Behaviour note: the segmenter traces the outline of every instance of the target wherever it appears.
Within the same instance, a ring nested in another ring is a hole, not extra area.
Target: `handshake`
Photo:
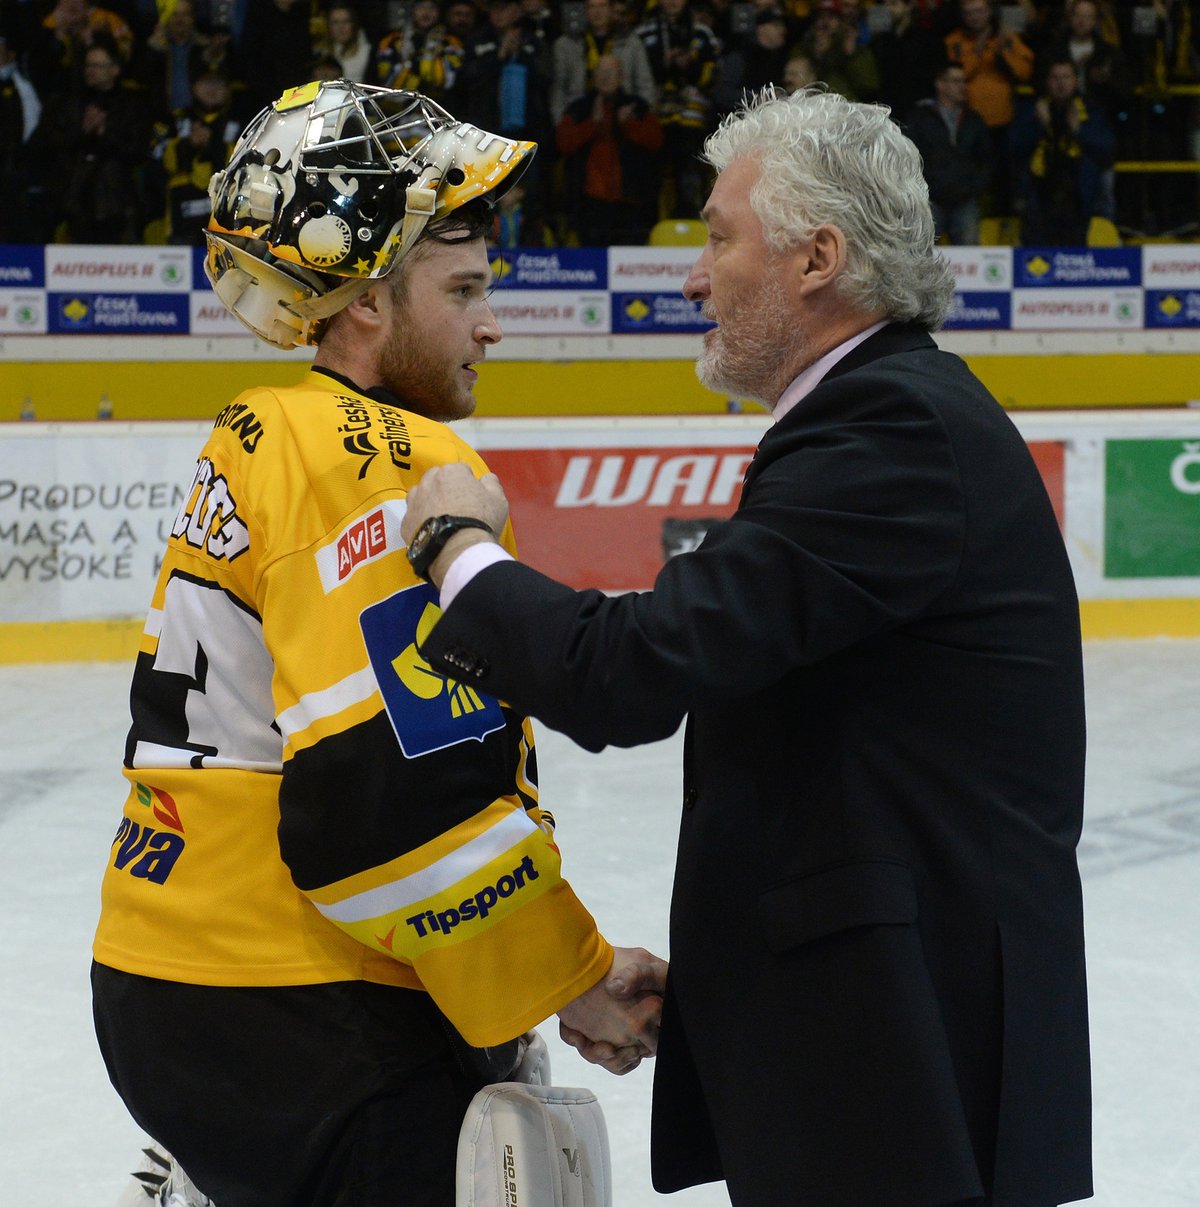
[[[585,1059],[617,1075],[623,1075],[635,1069],[645,1057],[656,1053],[668,964],[644,949],[615,948],[613,961],[608,973],[594,985],[559,1011],[560,1035],[564,1042],[577,1049]]]

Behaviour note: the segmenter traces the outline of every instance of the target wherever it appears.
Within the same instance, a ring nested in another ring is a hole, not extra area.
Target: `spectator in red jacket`
[[[596,60],[589,91],[568,106],[557,126],[557,147],[565,159],[569,221],[584,246],[636,245],[645,243],[655,212],[658,185],[652,154],[662,148],[665,139],[658,117],[644,99],[623,90],[621,61],[610,53]]]

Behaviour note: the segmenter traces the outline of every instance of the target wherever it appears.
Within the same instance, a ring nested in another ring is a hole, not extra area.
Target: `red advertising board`
[[[1028,446],[1048,492],[1060,529],[1065,531],[1064,475],[1064,444],[1059,441],[1031,441]]]
[[[667,555],[696,545],[711,521],[729,516],[737,505],[742,478],[753,454],[753,447],[641,447],[613,448],[549,448],[487,451],[484,455],[491,469],[501,477],[511,502],[515,530],[522,559],[572,586],[596,586],[608,590],[640,589],[649,587]]]
[[[484,451],[485,459],[504,484],[509,498],[521,559],[573,587],[591,586],[613,591],[649,588],[666,557],[697,545],[712,521],[730,516],[737,504],[743,476],[755,447],[646,445],[621,447],[494,448]],[[1030,448],[1048,490],[1061,528],[1064,521],[1063,486],[1063,445],[1056,441],[1031,442]]]

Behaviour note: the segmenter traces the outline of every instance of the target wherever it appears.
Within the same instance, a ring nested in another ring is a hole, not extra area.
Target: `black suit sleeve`
[[[653,741],[672,733],[686,712],[708,703],[748,695],[777,681],[792,670],[921,615],[955,580],[963,539],[963,502],[957,467],[949,442],[929,407],[894,394],[884,402],[855,403],[859,418],[774,428],[760,447],[737,515],[713,527],[699,549],[670,559],[650,592],[608,598],[596,591],[575,592],[519,564],[488,567],[464,589],[436,627],[421,652],[450,676],[468,679],[566,734],[588,749]],[[848,385],[824,390],[831,415],[846,415]]]

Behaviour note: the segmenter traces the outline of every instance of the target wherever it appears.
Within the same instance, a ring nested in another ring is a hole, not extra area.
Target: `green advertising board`
[[[1106,443],[1105,576],[1115,578],[1200,577],[1200,441],[1172,439],[1133,440],[1109,439]]]

